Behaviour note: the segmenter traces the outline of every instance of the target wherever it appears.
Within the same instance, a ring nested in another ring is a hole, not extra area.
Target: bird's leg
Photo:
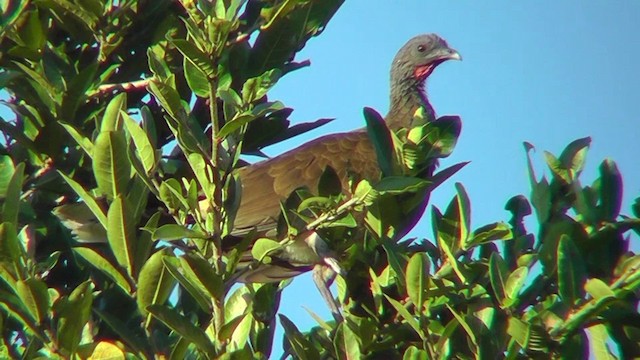
[[[320,293],[327,304],[334,318],[338,322],[342,322],[343,318],[341,314],[339,305],[331,292],[330,287],[334,280],[335,280],[336,272],[326,265],[318,264],[313,267],[313,279]]]

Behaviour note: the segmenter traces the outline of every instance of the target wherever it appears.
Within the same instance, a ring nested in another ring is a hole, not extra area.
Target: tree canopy
[[[553,358],[566,356],[603,359],[640,357],[638,298],[640,257],[629,250],[630,232],[640,233],[640,197],[628,213],[621,209],[622,177],[613,161],[602,161],[595,182],[586,186],[579,181],[591,139],[572,141],[559,156],[545,152],[546,174],[535,174],[531,162],[533,145],[525,143],[532,193],[513,196],[505,205],[512,219],[471,228],[471,202],[462,184],[449,182],[466,163],[448,164],[463,124],[457,115],[428,120],[423,109],[415,112],[416,126],[391,131],[374,109],[365,108],[364,117],[383,177],[374,181],[354,178],[350,192],[344,193],[331,167],[323,173],[317,189],[300,189],[282,204],[283,213],[275,237],[252,232],[239,237],[232,234],[241,196],[241,154],[262,154],[260,149],[328,123],[328,119],[292,125],[288,119],[293,109],[269,97],[270,88],[283,77],[308,65],[294,58],[310,38],[319,35],[343,2],[339,0],[254,0],[178,1],[160,0],[86,1],[50,0],[4,2],[0,38],[0,85],[9,95],[10,117],[0,119],[0,323],[3,358],[156,358],[267,358],[272,353],[276,321],[285,328],[284,351],[296,358]],[[289,318],[277,314],[280,296],[290,281],[236,286],[237,272],[248,257],[252,264],[269,264],[305,230],[320,233],[344,271],[336,277],[339,314],[334,320],[317,318],[318,326],[301,332]],[[434,238],[403,239],[408,219],[422,210],[432,191],[439,186],[455,186],[456,194],[445,209],[429,208]],[[79,206],[71,218],[61,213],[63,204]],[[534,217],[535,229],[525,228],[526,217]],[[439,162],[437,172],[424,171]]]

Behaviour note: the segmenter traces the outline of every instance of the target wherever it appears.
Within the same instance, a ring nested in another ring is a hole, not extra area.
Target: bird
[[[281,205],[293,191],[302,187],[312,191],[317,188],[320,177],[327,167],[334,169],[339,179],[343,193],[350,194],[349,179],[355,174],[359,178],[374,181],[382,177],[374,148],[365,127],[351,131],[326,135],[301,145],[278,156],[242,167],[236,170],[241,182],[242,190],[240,204],[234,220],[233,236],[240,237],[252,232],[267,235],[273,235],[282,209]],[[426,121],[435,121],[435,112],[427,97],[426,90],[426,80],[438,65],[449,60],[461,60],[461,55],[447,44],[445,40],[435,33],[414,36],[399,50],[392,62],[390,74],[390,106],[384,122],[391,131],[414,126],[414,113],[423,107]],[[316,232],[307,230],[300,233],[293,242],[288,242],[276,251],[269,254],[269,263],[262,263],[253,258],[249,250],[242,255],[234,280],[243,283],[265,283],[281,281],[312,270],[317,284],[325,277],[324,272],[327,268],[334,273],[343,273],[334,255],[325,242]],[[69,228],[80,242],[94,242],[102,237],[106,242],[106,233],[96,220],[87,222],[86,215],[79,218],[73,214],[90,212],[83,203],[59,205],[54,211],[64,225]],[[86,235],[102,229],[102,234]],[[232,247],[234,243],[230,242],[226,248]],[[330,295],[323,293],[325,299]]]
[[[343,193],[350,193],[349,180],[355,173],[359,178],[376,181],[381,175],[374,148],[365,127],[351,131],[326,135],[303,144],[278,156],[249,165],[238,170],[242,185],[242,193],[240,205],[234,221],[234,235],[241,235],[253,230],[264,232],[275,228],[281,211],[281,203],[295,190],[302,187],[312,190],[316,189],[321,175],[328,166],[334,169],[341,183]],[[391,131],[414,126],[414,114],[420,108],[424,108],[426,121],[435,120],[435,112],[427,97],[426,90],[426,81],[437,66],[448,60],[461,60],[461,55],[439,36],[433,33],[414,36],[399,50],[393,60],[390,73],[390,106],[384,122]],[[245,269],[236,279],[241,282],[255,282],[262,283],[280,281],[311,270],[319,264],[328,266],[337,272],[342,272],[323,240],[314,232],[304,232],[294,246],[284,246],[279,253],[271,254],[269,264],[260,264],[253,269]],[[248,255],[245,261],[252,261]]]

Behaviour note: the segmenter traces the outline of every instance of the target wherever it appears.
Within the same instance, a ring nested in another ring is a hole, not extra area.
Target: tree
[[[241,165],[240,153],[259,153],[261,148],[321,125],[328,120],[289,126],[290,109],[266,96],[278,79],[307,65],[292,60],[309,38],[319,34],[343,1],[116,1],[56,1],[5,3],[0,48],[0,83],[12,96],[7,104],[16,118],[2,120],[0,253],[3,356],[16,357],[160,356],[185,357],[269,357],[279,297],[288,282],[230,287],[243,255],[252,244],[253,261],[269,262],[269,254],[283,244],[251,234],[226,247],[239,201],[237,167]],[[551,174],[538,179],[529,165],[532,196],[514,196],[506,205],[513,219],[471,229],[470,202],[461,184],[456,184],[457,194],[444,212],[431,208],[435,240],[391,240],[404,229],[401,219],[465,164],[453,164],[432,176],[422,177],[424,167],[453,152],[460,129],[458,117],[446,117],[413,128],[390,132],[374,110],[365,113],[378,152],[394,155],[378,159],[386,175],[376,182],[354,180],[353,196],[336,191],[335,175],[327,169],[318,189],[297,192],[285,205],[286,213],[277,241],[310,225],[321,232],[348,272],[336,279],[343,320],[319,321],[319,326],[303,334],[283,315],[286,350],[298,358],[423,357],[558,357],[567,354],[608,358],[612,344],[624,358],[640,355],[637,301],[640,278],[637,255],[628,251],[629,231],[640,231],[640,200],[636,200],[631,216],[621,215],[622,177],[611,160],[604,161],[594,185],[582,186],[579,179],[590,139],[578,139],[558,157],[544,153]],[[73,237],[53,212],[57,205],[80,201],[95,221],[76,225]],[[82,234],[105,234],[109,243],[82,243]],[[539,229],[535,234],[525,229],[524,220],[534,210]]]

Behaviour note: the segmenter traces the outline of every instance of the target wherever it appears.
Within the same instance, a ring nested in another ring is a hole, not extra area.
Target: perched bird
[[[233,235],[241,236],[253,230],[266,234],[275,229],[281,210],[281,203],[295,190],[303,186],[314,192],[317,187],[320,176],[327,167],[334,168],[340,180],[343,192],[349,193],[349,177],[354,174],[363,179],[376,181],[381,175],[374,148],[365,129],[361,128],[353,131],[328,135],[318,138],[273,158],[238,169],[242,185],[241,203],[235,218]],[[427,122],[435,119],[434,111],[426,96],[425,81],[438,65],[448,60],[460,60],[461,56],[436,34],[427,34],[414,37],[401,48],[393,60],[390,77],[390,108],[385,118],[386,125],[392,130],[411,127],[416,109],[425,108]],[[314,231],[304,231],[294,242],[281,248],[278,252],[270,254],[270,262],[257,264],[248,252],[243,259],[253,265],[239,270],[235,280],[242,282],[272,282],[286,279],[316,268],[327,267],[337,272],[342,271],[325,243]],[[81,203],[60,206],[54,211],[64,225],[70,228],[79,241],[94,242],[98,239],[106,240],[106,232],[95,219],[88,224],[83,214],[78,218],[73,214],[90,213],[86,205]],[[100,235],[94,234],[87,236],[87,232],[95,230],[101,231]]]
[[[348,174],[352,173],[366,179],[379,179],[380,172],[375,153],[365,128],[349,132],[329,134],[311,141],[273,158],[239,169],[243,190],[240,208],[235,220],[234,227],[239,231],[256,227],[258,225],[262,228],[274,227],[280,212],[280,203],[294,190],[302,186],[312,189],[317,187],[319,177],[328,165],[332,167],[341,179],[343,190],[348,191]],[[411,127],[415,111],[421,106],[426,109],[428,119],[435,119],[434,111],[425,94],[425,82],[436,66],[445,61],[453,59],[460,60],[458,52],[450,48],[444,40],[435,34],[427,34],[414,37],[403,46],[394,58],[391,70],[390,108],[385,120],[388,127],[393,130],[404,127]]]
[[[273,158],[239,169],[243,189],[240,206],[234,223],[235,233],[240,234],[253,229],[263,232],[275,228],[281,209],[280,205],[296,188],[305,187],[313,191],[317,188],[320,176],[328,165],[335,170],[341,182],[343,192],[349,193],[349,176],[354,174],[364,179],[373,180],[379,179],[381,174],[374,149],[366,130],[362,128],[353,131],[326,135],[311,141]],[[425,92],[425,81],[437,66],[446,60],[460,60],[461,56],[436,34],[426,34],[414,37],[401,48],[393,60],[390,77],[390,108],[385,118],[386,125],[392,130],[411,127],[416,109],[423,107],[426,112],[426,120],[435,120],[435,114]],[[238,280],[244,282],[264,282],[279,281],[310,270],[318,264],[324,263],[335,270],[339,270],[326,250],[326,244],[315,234],[305,233],[302,238],[307,245],[299,244],[294,247],[285,247],[281,254],[272,254],[270,264],[263,264],[240,275]]]

